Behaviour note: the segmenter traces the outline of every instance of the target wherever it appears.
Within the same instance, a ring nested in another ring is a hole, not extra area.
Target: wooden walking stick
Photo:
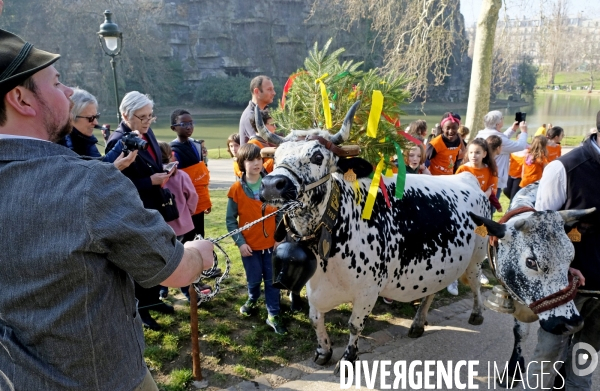
[[[198,331],[198,315],[197,311],[198,309],[197,305],[198,299],[197,293],[193,284],[189,285],[190,307],[190,320],[191,328],[192,350],[193,371],[193,375],[195,380],[199,381],[203,380],[200,364],[199,334]]]

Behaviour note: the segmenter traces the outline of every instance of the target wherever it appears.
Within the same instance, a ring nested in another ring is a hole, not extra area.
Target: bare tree
[[[553,85],[556,74],[559,70],[562,62],[567,56],[566,49],[571,46],[569,42],[569,18],[568,14],[569,10],[569,0],[557,0],[552,3],[552,10],[550,15],[544,15],[543,10],[547,8],[547,1],[542,0],[540,3],[540,18],[541,20],[539,32],[539,41],[541,62],[548,75],[548,83]]]
[[[473,66],[472,70],[467,112],[466,126],[471,129],[478,129],[482,127],[483,123],[483,118],[489,109],[493,55],[494,43],[499,12],[502,5],[502,0],[482,0],[481,9],[477,25],[477,31],[473,54]]]
[[[372,29],[377,33],[377,37],[384,46],[385,70],[392,73],[403,73],[413,78],[408,86],[413,96],[426,99],[430,87],[442,85],[450,74],[450,70],[457,45],[465,49],[467,45],[459,45],[464,39],[464,28],[459,8],[459,2],[454,0],[314,0],[313,13],[320,12],[325,8],[331,8],[336,10],[335,20],[339,23],[345,23],[347,28],[360,20],[370,20]]]

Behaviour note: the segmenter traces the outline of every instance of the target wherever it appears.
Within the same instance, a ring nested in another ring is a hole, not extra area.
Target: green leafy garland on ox
[[[304,63],[304,67],[291,76],[285,86],[281,107],[273,111],[272,115],[280,128],[287,132],[293,129],[308,129],[317,127],[335,132],[341,127],[345,115],[354,102],[361,100],[361,105],[355,116],[348,143],[361,145],[361,156],[375,166],[384,158],[386,168],[391,168],[390,158],[397,153],[396,145],[404,149],[406,142],[405,138],[398,134],[399,129],[400,105],[407,102],[409,94],[405,89],[408,79],[402,75],[396,76],[392,75],[382,76],[378,68],[366,72],[359,69],[363,62],[344,61],[340,62],[339,57],[346,50],[342,48],[329,53],[330,39],[320,51],[316,42]],[[373,91],[380,90],[383,97],[382,114],[377,127],[375,137],[368,137],[367,126],[372,108]],[[330,114],[330,122],[328,127],[328,110]],[[403,162],[402,156],[398,156],[399,162]]]

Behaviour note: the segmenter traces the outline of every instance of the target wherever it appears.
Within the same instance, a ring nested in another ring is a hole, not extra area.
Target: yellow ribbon
[[[374,90],[372,94],[372,99],[370,112],[368,120],[367,131],[367,136],[372,138],[376,137],[379,123],[383,106],[384,97],[380,90]]]
[[[355,180],[354,182],[353,180],[353,185],[355,193],[355,197],[357,205],[361,205],[360,204],[362,201],[362,196],[359,182],[357,181],[359,180]]]
[[[329,76],[327,72],[326,74],[315,80],[315,84],[320,84],[320,88],[322,99],[323,108],[325,119],[326,129],[332,129],[332,119],[330,106],[326,87],[325,82],[324,84],[323,79]]]
[[[370,219],[378,191],[379,189],[381,174],[385,164],[384,157],[382,157],[377,166],[371,183],[369,189],[364,209],[363,208],[362,218],[368,220]]]

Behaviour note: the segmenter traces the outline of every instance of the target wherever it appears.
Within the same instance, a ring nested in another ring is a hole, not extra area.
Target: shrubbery
[[[216,77],[209,77],[201,80],[195,89],[193,95],[194,103],[199,105],[212,107],[216,106],[223,107],[245,107],[251,98],[250,87],[251,78],[239,75],[224,78]],[[277,81],[273,80],[274,85],[277,92],[275,101],[279,100],[281,96],[281,89]]]
[[[251,79],[241,75],[225,78],[213,77],[209,77],[201,80],[195,89],[194,94],[194,103],[206,106],[226,106],[241,107],[246,105],[251,98],[250,90],[249,88]]]

